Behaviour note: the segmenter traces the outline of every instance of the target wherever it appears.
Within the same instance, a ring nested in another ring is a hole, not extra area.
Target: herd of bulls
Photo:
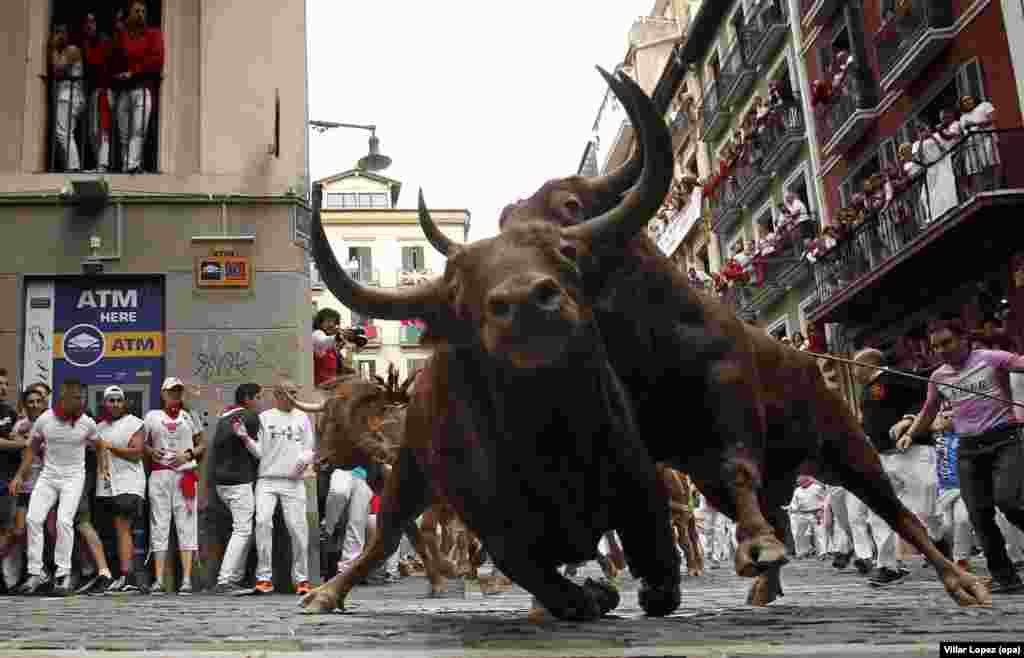
[[[961,605],[988,603],[991,596],[981,580],[952,564],[931,542],[922,523],[899,502],[874,449],[843,400],[827,388],[813,359],[737,319],[726,307],[691,288],[675,264],[660,253],[642,229],[659,208],[673,180],[672,140],[659,112],[635,82],[600,71],[627,111],[640,140],[634,156],[621,169],[599,178],[570,177],[547,182],[535,194],[504,209],[499,236],[465,245],[451,243],[435,226],[420,196],[420,222],[430,242],[449,259],[443,277],[414,288],[391,290],[361,286],[338,265],[319,220],[320,190],[314,191],[313,257],[326,285],[341,302],[362,315],[391,320],[422,319],[427,325],[424,341],[435,353],[418,377],[408,404],[390,426],[398,450],[384,488],[377,538],[354,566],[302,599],[307,612],[326,612],[342,605],[351,588],[396,549],[403,531],[416,533],[414,520],[434,501],[444,501],[482,541],[497,566],[559,619],[592,620],[615,608],[620,596],[609,583],[590,580],[580,586],[559,574],[559,565],[593,559],[600,536],[613,528],[620,535],[631,572],[640,579],[639,604],[649,616],[666,616],[681,604],[680,559],[673,536],[668,493],[657,464],[686,472],[712,505],[737,522],[736,572],[753,580],[747,603],[764,606],[782,595],[780,568],[785,564],[784,513],[799,472],[851,490],[929,560],[949,594]],[[334,463],[352,463],[354,455],[327,454]],[[330,414],[325,415],[324,440],[331,437]]]

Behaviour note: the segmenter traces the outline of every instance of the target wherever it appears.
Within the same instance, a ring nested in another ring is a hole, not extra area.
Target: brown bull
[[[776,341],[764,331],[739,321],[730,309],[690,287],[682,271],[655,246],[637,222],[619,234],[618,249],[593,251],[577,232],[596,216],[604,217],[641,173],[648,175],[643,141],[632,159],[620,170],[597,180],[576,176],[546,182],[533,196],[506,207],[499,221],[504,232],[541,219],[561,229],[569,250],[573,250],[586,274],[583,287],[593,296],[599,327],[607,342],[610,361],[632,396],[643,440],[652,457],[688,473],[710,503],[737,522],[737,574],[755,578],[747,602],[763,606],[782,594],[780,568],[785,562],[784,535],[789,524],[782,509],[791,496],[797,473],[803,471],[853,492],[931,562],[949,594],[963,605],[989,602],[990,595],[979,579],[955,566],[932,544],[922,523],[899,502],[877,454],[843,400],[827,388],[813,359]],[[647,100],[629,79],[609,82],[638,129],[644,123],[638,108]],[[421,223],[432,244],[446,255],[459,249],[421,212]],[[687,432],[681,436],[664,430],[677,424],[681,404],[686,406]]]
[[[384,319],[422,318],[435,353],[418,381],[406,417],[405,442],[383,495],[378,538],[350,570],[302,599],[309,612],[327,611],[341,604],[354,583],[396,548],[402,526],[421,512],[433,498],[445,498],[482,541],[497,566],[559,619],[591,620],[618,606],[619,595],[609,584],[588,581],[581,587],[559,574],[558,566],[594,558],[600,535],[614,528],[622,538],[631,570],[643,581],[639,594],[640,606],[650,615],[666,615],[680,605],[679,557],[672,538],[668,507],[652,461],[634,429],[631,406],[605,356],[605,349],[583,290],[584,264],[575,250],[609,248],[647,222],[659,206],[671,182],[671,138],[664,124],[654,120],[651,103],[643,99],[648,120],[638,125],[645,147],[644,173],[636,189],[620,205],[567,232],[545,223],[525,224],[495,237],[451,250],[443,278],[415,288],[392,290],[366,287],[351,279],[338,263],[325,237],[319,214],[321,189],[314,187],[313,254],[324,281],[338,299],[361,314]],[[428,213],[421,195],[420,214]]]

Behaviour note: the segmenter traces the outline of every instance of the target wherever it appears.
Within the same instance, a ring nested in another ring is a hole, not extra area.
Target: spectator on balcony
[[[135,0],[131,3],[125,22],[125,29],[116,35],[114,65],[112,69],[115,83],[121,90],[118,98],[117,117],[120,136],[123,172],[131,173],[142,172],[143,149],[148,135],[155,94],[164,62],[164,43],[162,33],[158,28],[146,26],[146,6],[144,0]]]
[[[109,70],[113,47],[111,39],[106,35],[99,35],[96,14],[91,11],[83,17],[80,34],[77,39],[84,58],[86,75],[91,85],[88,102],[88,131],[89,141],[97,170],[105,173],[109,167],[110,145],[113,100]]]
[[[84,83],[84,66],[81,51],[78,47],[69,43],[67,25],[57,23],[53,28],[50,44],[50,69],[53,82],[54,134],[63,162],[63,168],[67,171],[80,171],[81,164],[75,131],[86,102]]]
[[[806,342],[803,336],[800,332],[795,332],[792,337],[792,344],[795,349],[803,351],[807,349]]]
[[[922,192],[922,206],[928,208],[927,222],[935,221],[941,217],[958,203],[955,178],[949,152],[955,142],[944,137],[941,132],[926,125],[921,125],[919,132],[920,144],[918,158],[925,167],[926,184]]]
[[[965,153],[965,172],[970,178],[972,189],[992,189],[997,183],[1000,160],[997,139],[994,133],[983,132],[994,130],[996,111],[993,105],[987,100],[979,104],[973,96],[967,95],[960,100],[960,108],[963,114],[958,121],[963,133],[970,136]]]

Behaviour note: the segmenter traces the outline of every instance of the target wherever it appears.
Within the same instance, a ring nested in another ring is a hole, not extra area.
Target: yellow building
[[[354,278],[369,285],[389,287],[415,285],[444,273],[445,258],[430,246],[420,228],[416,209],[396,209],[401,189],[401,182],[378,174],[353,169],[317,181],[323,186],[322,220],[327,237],[339,261]],[[323,285],[312,265],[313,309],[334,308],[342,314],[342,326],[361,325],[369,340],[369,344],[353,356],[354,364],[364,376],[385,375],[389,364],[395,365],[403,378],[424,365],[431,351],[419,346],[420,330],[413,324],[362,317],[343,306]],[[465,209],[431,209],[431,216],[442,231],[455,242],[467,242],[471,213]]]

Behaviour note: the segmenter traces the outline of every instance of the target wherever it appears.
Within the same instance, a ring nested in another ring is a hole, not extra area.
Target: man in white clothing
[[[793,533],[797,558],[804,558],[811,555],[816,547],[819,553],[824,553],[826,549],[826,543],[822,516],[826,491],[824,485],[807,475],[800,475],[790,505],[791,528]]]
[[[71,594],[71,556],[74,540],[74,521],[85,482],[85,446],[94,444],[98,436],[96,423],[84,413],[84,387],[80,381],[68,378],[61,386],[60,402],[54,409],[45,411],[34,424],[30,436],[30,446],[35,453],[45,455],[44,467],[32,491],[27,515],[28,537],[28,569],[30,577],[22,587],[20,592],[29,594],[38,592],[49,580],[43,568],[43,528],[50,510],[57,504],[57,535],[54,556],[57,582],[55,593],[59,595]]]
[[[255,532],[258,557],[256,591],[262,593],[272,592],[273,518],[279,501],[292,543],[292,573],[297,593],[304,594],[310,590],[308,575],[308,523],[306,513],[306,492],[303,480],[305,472],[315,459],[312,424],[306,413],[296,408],[292,400],[298,393],[297,385],[285,379],[274,392],[274,407],[260,414],[260,431],[258,442],[261,453],[256,488],[256,505]]]

